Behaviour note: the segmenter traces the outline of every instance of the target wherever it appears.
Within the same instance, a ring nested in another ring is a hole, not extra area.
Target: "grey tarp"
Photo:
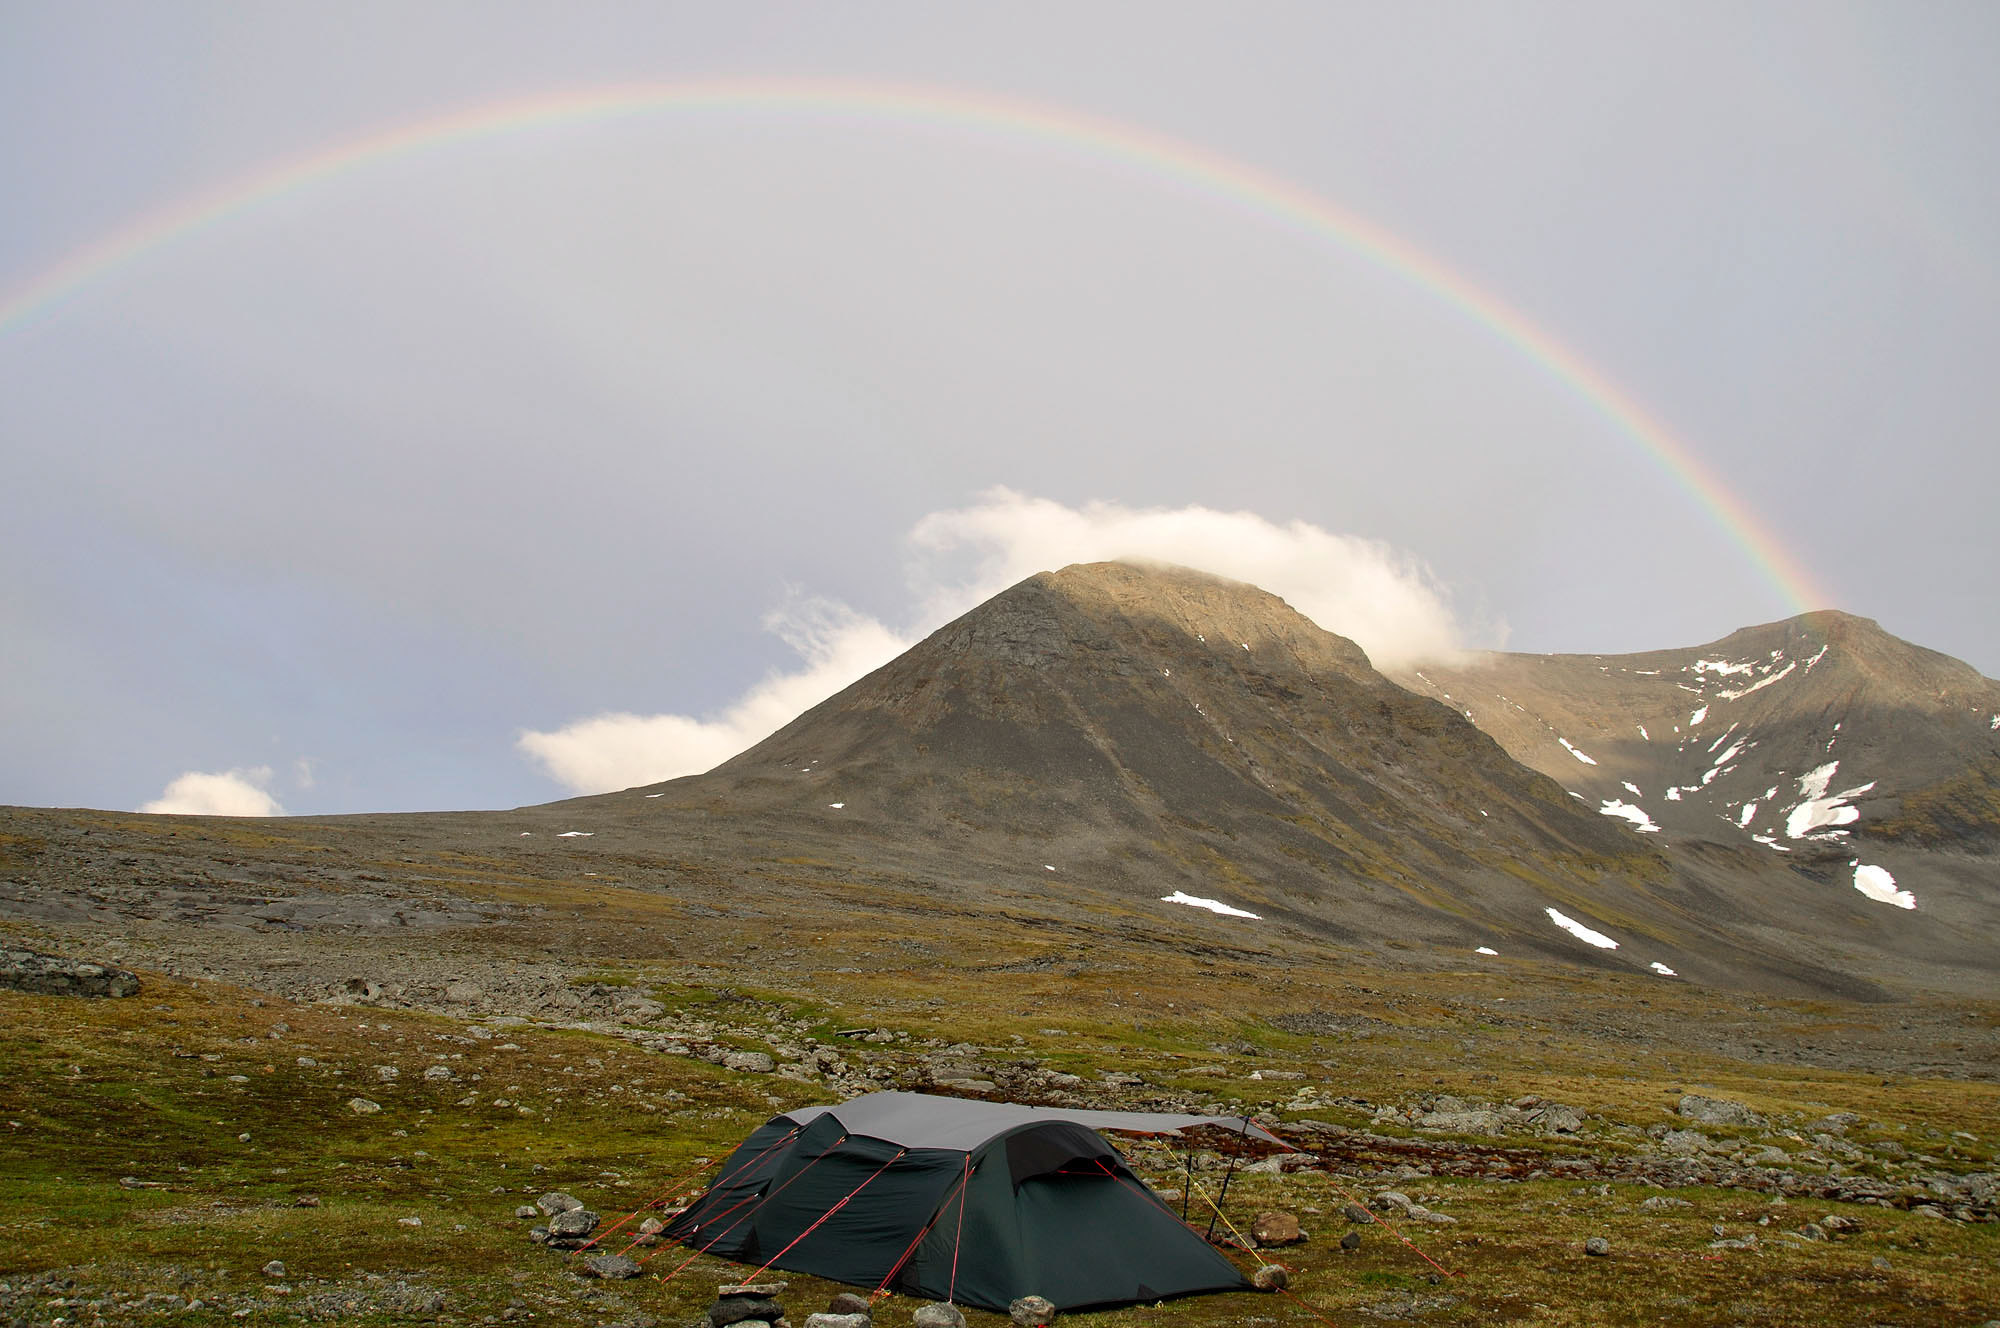
[[[1277,1142],[1264,1130],[1240,1119],[1149,1113],[1071,1111],[900,1093],[877,1093],[836,1106],[804,1108],[772,1119],[740,1145],[706,1193],[668,1227],[666,1235],[720,1257],[812,1274],[872,1290],[886,1282],[888,1289],[1002,1311],[1020,1295],[1042,1295],[1062,1309],[1117,1305],[1248,1286],[1241,1273],[1148,1190],[1095,1128],[1162,1134],[1207,1124]]]
[[[787,1118],[802,1124],[823,1113],[834,1113],[851,1132],[914,1148],[970,1149],[1005,1131],[1034,1123],[1059,1120],[1073,1122],[1091,1129],[1144,1134],[1177,1133],[1184,1129],[1207,1126],[1240,1133],[1285,1147],[1277,1137],[1246,1118],[1163,1113],[1123,1112],[1041,1107],[1012,1103],[950,1098],[903,1092],[879,1092],[862,1096],[836,1106],[809,1106],[786,1113]]]

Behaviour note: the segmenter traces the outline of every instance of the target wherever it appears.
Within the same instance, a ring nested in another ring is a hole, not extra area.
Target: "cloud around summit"
[[[284,809],[265,787],[273,775],[269,766],[212,773],[189,770],[170,781],[160,797],[138,808],[142,813],[244,817],[267,817],[284,815]]]
[[[1276,522],[1250,512],[1226,512],[1199,506],[1139,508],[1104,500],[1073,506],[996,487],[965,507],[929,513],[905,535],[904,550],[912,603],[904,626],[894,627],[833,600],[800,594],[767,615],[763,624],[796,652],[796,666],[771,673],[715,715],[604,713],[548,731],[524,731],[516,745],[552,778],[574,793],[600,793],[706,771],[746,749],[808,709],[890,660],[935,629],[1027,576],[1074,563],[1128,559],[1178,564],[1252,583],[1281,597],[1325,629],[1356,640],[1380,668],[1451,655],[1467,648],[1475,632],[1459,620],[1447,591],[1421,561],[1380,541],[1332,532],[1304,521]],[[1505,630],[1489,626],[1475,634],[1498,639]]]

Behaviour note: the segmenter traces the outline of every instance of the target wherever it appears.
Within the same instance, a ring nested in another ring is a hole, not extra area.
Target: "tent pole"
[[[1193,1188],[1193,1166],[1192,1147],[1184,1149],[1184,1158],[1186,1173],[1186,1178],[1183,1189],[1182,1202],[1182,1221],[1186,1223],[1191,1193]]]
[[[1212,1215],[1204,1239],[1212,1240],[1216,1221],[1220,1216],[1220,1204],[1225,1199],[1237,1160],[1236,1155],[1232,1155],[1219,1193],[1214,1205],[1215,1211]],[[1249,1121],[1246,1115],[1243,1119],[1244,1128],[1243,1133],[1247,1140]]]

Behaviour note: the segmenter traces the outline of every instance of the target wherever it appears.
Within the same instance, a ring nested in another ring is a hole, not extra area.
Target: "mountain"
[[[1869,619],[1820,611],[1739,631],[1703,646],[1616,656],[1492,654],[1402,671],[1399,682],[1458,709],[1524,765],[1555,778],[1583,804],[1659,843],[1684,870],[1719,863],[1745,880],[1766,879],[1744,861],[1760,857],[1782,864],[1788,877],[1847,885],[1866,904],[1924,914],[1988,943],[1995,920],[1995,853],[2000,850],[2000,685],[1955,659],[1900,640]],[[1842,908],[1810,907],[1820,920],[1855,903],[1842,898]]]
[[[995,597],[709,774],[567,804],[644,826],[784,844],[800,857],[932,880],[940,901],[1059,893],[1090,909],[1161,911],[1162,898],[1195,897],[1338,942],[1471,953],[1476,947],[1708,978],[1867,993],[1876,977],[1929,964],[1951,981],[1992,960],[1962,932],[1973,916],[1992,922],[1978,858],[1885,932],[1884,906],[1856,891],[1829,892],[1825,838],[1767,848],[1752,839],[1781,818],[1763,788],[1779,778],[1778,756],[1828,737],[1807,721],[1744,725],[1795,681],[1853,690],[1863,652],[1832,648],[1813,659],[1832,623],[1740,634],[1724,649],[1538,665],[1506,655],[1392,682],[1357,648],[1255,587],[1184,569],[1105,562],[1036,575]],[[1931,828],[1964,855],[1984,843],[1952,828],[1968,802],[1966,753],[1938,755],[1920,733],[1848,701],[1839,760],[1864,755],[1892,765],[1912,844]],[[1814,765],[1783,757],[1815,835],[1842,829],[1851,788],[1825,751]],[[1877,667],[1938,682],[1961,710],[1993,685],[1922,651],[1922,671],[1885,653]],[[1702,838],[1730,796],[1760,804],[1739,835]],[[1667,818],[1647,834],[1625,805]],[[1864,863],[1891,876],[1908,861]],[[1704,703],[1722,724],[1692,719]]]

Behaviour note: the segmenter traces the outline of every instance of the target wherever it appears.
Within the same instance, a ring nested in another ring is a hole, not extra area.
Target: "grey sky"
[[[1468,644],[1608,652],[1691,644],[1794,611],[1764,570],[1663,463],[1515,344],[1355,250],[1133,160],[994,127],[777,105],[526,127],[363,163],[153,245],[0,327],[0,661],[0,801],[138,807],[186,772],[246,771],[291,812],[508,805],[564,793],[517,742],[607,711],[714,718],[796,657],[765,617],[817,597],[908,637],[996,569],[1067,547],[1025,501],[1138,510],[1201,507],[1378,542],[1390,563],[1422,562]],[[1995,373],[2000,357],[1999,13],[1988,5],[940,5],[49,4],[0,2],[0,305],[135,219],[353,141],[453,113],[635,82],[828,77],[1005,99],[1175,138],[1358,213],[1503,302],[1664,422],[1838,606],[1997,673]],[[928,515],[979,509],[988,535],[940,553],[908,538]],[[1295,603],[1311,597],[1310,538],[1279,553]],[[980,507],[996,485],[1023,504]]]

